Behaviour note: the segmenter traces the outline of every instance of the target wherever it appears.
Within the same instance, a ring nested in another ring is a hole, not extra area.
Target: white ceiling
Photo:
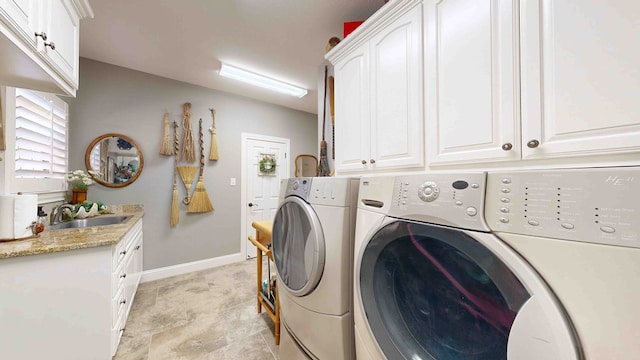
[[[311,113],[317,113],[318,99],[317,89],[319,69],[324,60],[325,47],[329,38],[336,36],[342,38],[344,22],[366,19],[384,4],[382,0],[90,0],[95,18],[82,20],[80,27],[80,56],[164,77],[245,96]],[[218,76],[221,61],[310,89],[309,93],[300,99],[255,88]]]

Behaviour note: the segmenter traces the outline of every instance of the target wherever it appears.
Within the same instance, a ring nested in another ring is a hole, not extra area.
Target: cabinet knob
[[[123,251],[121,251],[120,254],[122,255],[126,255],[127,251],[125,250]]]
[[[140,249],[140,245],[139,245],[135,247],[135,250],[139,250]]]
[[[366,160],[362,160],[361,162],[364,166],[365,164],[366,166],[367,162]]]
[[[373,159],[371,159],[370,162],[371,164],[375,164],[376,161]]]
[[[527,142],[527,146],[530,148],[537,148],[539,145],[540,144],[538,140],[529,140],[531,141]]]
[[[127,273],[123,274],[119,277],[122,278],[126,278],[127,275],[125,274]]]
[[[36,31],[35,36],[37,37],[41,37],[43,41],[46,41],[47,39],[47,34],[45,32],[37,33]]]
[[[56,46],[55,48],[55,43],[53,42],[46,43],[45,41],[44,46],[47,47],[47,46],[51,48],[51,50],[55,50]]]
[[[126,299],[124,299],[120,301],[120,304],[126,304]]]
[[[503,144],[501,148],[502,148],[502,150],[506,151],[510,151],[513,147],[514,146],[510,143],[507,143]]]

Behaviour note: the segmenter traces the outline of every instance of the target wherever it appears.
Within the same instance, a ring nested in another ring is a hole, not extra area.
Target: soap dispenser
[[[39,233],[44,231],[46,222],[47,222],[47,215],[44,211],[42,206],[38,206],[37,215],[38,216],[34,230],[35,234],[39,234]]]

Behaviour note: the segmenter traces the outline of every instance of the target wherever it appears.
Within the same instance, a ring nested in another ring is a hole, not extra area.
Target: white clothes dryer
[[[510,173],[490,174],[487,195],[488,225],[484,218],[486,173],[428,174],[387,177],[366,177],[361,179],[356,226],[356,253],[354,277],[354,315],[357,359],[496,360],[526,360],[631,359],[640,353],[635,325],[640,323],[640,314],[633,304],[640,304],[640,290],[631,285],[640,270],[640,252],[629,244],[638,244],[639,225],[632,218],[637,218],[640,199],[631,187],[634,178],[640,180],[638,169],[604,170],[580,170],[527,171],[510,177]],[[611,244],[626,240],[626,246],[599,245],[603,237]],[[589,239],[590,243],[567,239],[567,233],[573,233],[569,238]],[[593,191],[601,192],[597,197],[591,196]],[[490,228],[502,231],[495,235]]]
[[[318,177],[314,178],[294,178],[282,181],[281,203],[274,219],[272,235],[272,248],[278,279],[278,291],[281,313],[281,321],[284,329],[279,351],[282,359],[353,359],[355,355],[353,332],[353,302],[352,289],[353,253],[356,207],[359,180],[354,178]]]

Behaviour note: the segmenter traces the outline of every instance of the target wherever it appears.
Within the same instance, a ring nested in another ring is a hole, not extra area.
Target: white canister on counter
[[[0,195],[0,239],[5,240],[26,238],[33,235],[32,225],[37,219],[37,206],[38,196],[35,194],[27,194],[17,193],[19,194]]]

